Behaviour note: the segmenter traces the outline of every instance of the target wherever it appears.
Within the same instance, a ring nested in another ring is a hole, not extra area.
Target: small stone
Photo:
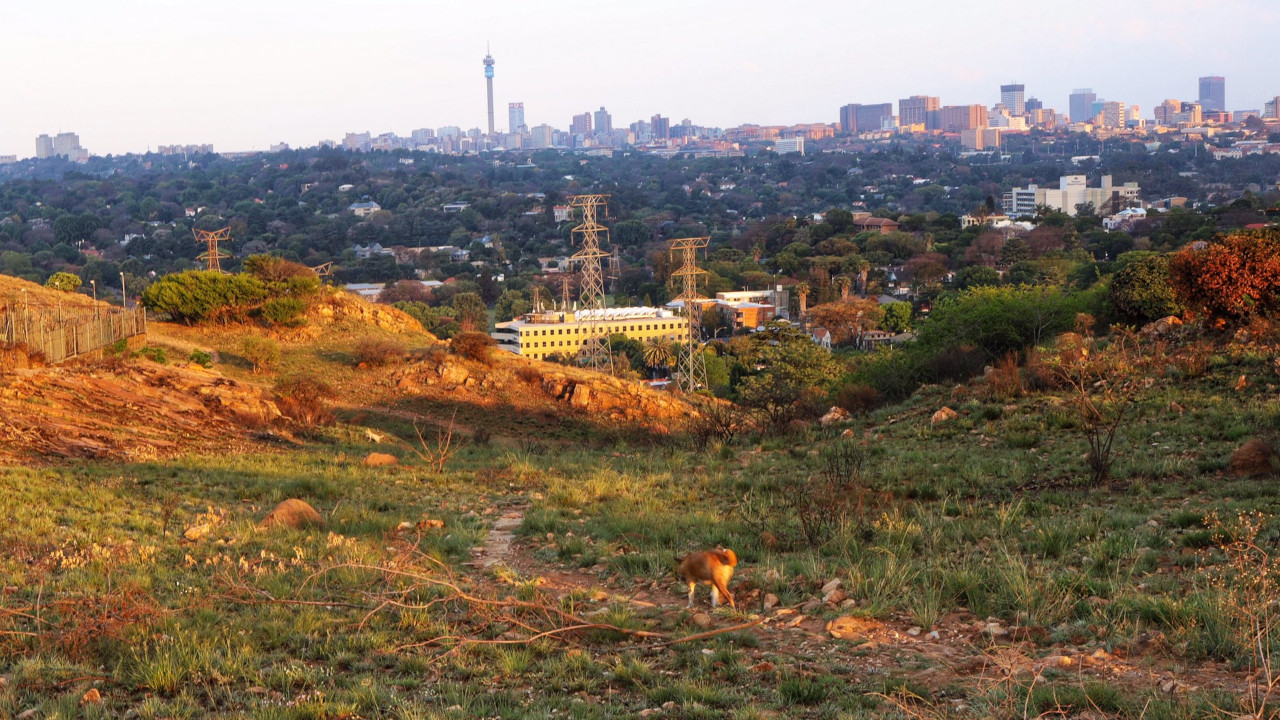
[[[279,503],[259,524],[259,528],[283,527],[293,529],[301,529],[311,527],[322,527],[326,524],[324,518],[310,505],[304,501],[294,498],[290,498]]]
[[[189,527],[184,531],[183,536],[187,541],[197,541],[207,536],[213,531],[215,524],[211,523],[204,523]]]
[[[82,705],[101,704],[103,699],[100,692],[97,688],[91,688],[81,697],[80,704]]]
[[[940,633],[935,630],[928,633],[926,637],[927,639],[936,641],[940,639]]]
[[[799,625],[806,619],[806,615],[800,614],[787,623],[787,627],[793,628]]]
[[[776,594],[770,593],[765,596],[763,603],[763,607],[766,611],[778,606],[780,600]]]
[[[954,420],[960,416],[954,409],[944,406],[933,414],[931,418],[931,425],[936,425]]]
[[[1009,632],[1006,628],[996,623],[988,623],[983,630],[984,633],[994,638],[1007,636]]]
[[[638,713],[640,717],[649,717],[653,715],[660,714],[663,710],[656,708],[646,708]]]
[[[676,708],[676,703],[673,701],[667,701],[662,704],[661,708],[664,710],[670,710]]]
[[[833,591],[824,595],[823,600],[823,604],[828,605],[838,605],[848,598],[848,594],[844,591],[839,589]]]
[[[918,636],[922,633],[922,629],[917,626],[913,626],[906,631],[908,635],[913,637]]]
[[[776,667],[774,663],[767,661],[763,661],[750,667],[749,670],[754,672],[765,673],[774,671]]]
[[[841,609],[849,609],[854,608],[858,606],[858,601],[854,599],[850,598],[843,601],[839,605]]]
[[[696,626],[704,629],[710,627],[712,623],[712,618],[707,613],[697,613],[690,617],[690,621]]]
[[[822,602],[815,598],[807,601],[802,605],[800,609],[802,613],[812,613],[821,608]]]
[[[22,712],[15,717],[15,720],[30,720],[31,718],[35,718],[38,712],[38,708],[33,708]]]
[[[1071,666],[1074,662],[1071,657],[1064,655],[1052,655],[1044,658],[1044,665],[1047,667],[1051,667],[1066,668]]]
[[[413,524],[407,521],[401,521],[397,527],[397,531],[406,531],[411,530],[414,528]]]
[[[822,587],[821,592],[824,596],[842,588],[844,583],[839,579],[833,579],[829,581]]]
[[[1168,694],[1174,694],[1177,690],[1179,686],[1178,681],[1171,679],[1161,683],[1160,688],[1161,692]]]

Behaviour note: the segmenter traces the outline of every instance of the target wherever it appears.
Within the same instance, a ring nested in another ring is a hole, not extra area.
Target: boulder
[[[955,410],[945,406],[933,414],[931,420],[931,425],[936,425],[954,420],[960,416]]]
[[[1180,318],[1170,315],[1147,324],[1141,329],[1140,334],[1144,336],[1153,337],[1158,337],[1166,335],[1183,324]]]
[[[1232,454],[1227,469],[1227,474],[1234,476],[1245,477],[1261,476],[1273,474],[1275,470],[1274,463],[1277,453],[1268,443],[1258,438],[1254,438],[1245,443]]]
[[[278,505],[258,524],[261,528],[284,527],[292,529],[301,529],[311,527],[325,527],[325,519],[309,504],[299,499],[289,498]]]
[[[586,384],[578,384],[573,386],[570,401],[571,406],[581,409],[587,408],[591,402],[591,390]]]
[[[826,627],[827,632],[834,638],[846,640],[854,640],[866,638],[873,623],[865,619],[849,616],[842,616],[829,622]]]
[[[820,418],[819,423],[821,427],[826,428],[841,422],[845,422],[850,418],[850,414],[842,408],[837,406],[832,406],[829,411]]]
[[[369,467],[382,467],[393,466],[399,463],[396,456],[385,453],[371,452],[362,461],[362,465]]]

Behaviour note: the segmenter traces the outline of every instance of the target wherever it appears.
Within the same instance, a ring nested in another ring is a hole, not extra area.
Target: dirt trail
[[[512,543],[514,539],[514,531],[522,524],[524,517],[524,508],[517,508],[506,512],[497,519],[486,538],[483,548],[476,560],[481,568],[489,568],[500,563],[506,563],[511,553]]]

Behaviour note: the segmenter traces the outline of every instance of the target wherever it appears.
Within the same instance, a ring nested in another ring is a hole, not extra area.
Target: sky
[[[305,147],[352,132],[409,134],[414,128],[483,127],[487,120],[482,60],[488,44],[495,59],[495,123],[506,130],[508,102],[524,102],[528,126],[546,123],[566,130],[573,114],[606,107],[619,127],[656,114],[709,126],[835,122],[843,104],[891,102],[914,94],[939,95],[943,104],[996,104],[1001,83],[1019,82],[1048,106],[1065,113],[1072,88],[1091,87],[1101,98],[1138,104],[1145,119],[1164,98],[1195,100],[1199,75],[1225,75],[1228,109],[1259,109],[1280,90],[1271,50],[1280,27],[1280,3],[1273,0],[1075,0],[1070,3],[817,0],[792,5],[771,0],[649,0],[635,3],[479,0],[10,0],[0,14],[0,155],[34,156],[36,134],[74,131],[94,155],[141,152],[159,145],[212,143],[218,151],[258,150],[279,142]]]

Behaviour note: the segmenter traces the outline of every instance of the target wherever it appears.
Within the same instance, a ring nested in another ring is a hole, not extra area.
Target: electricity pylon
[[[680,253],[682,261],[681,267],[672,273],[672,277],[681,279],[681,291],[676,299],[681,300],[688,323],[686,338],[677,358],[678,385],[684,390],[691,393],[706,385],[706,371],[701,338],[702,295],[697,290],[698,277],[709,274],[697,266],[697,251],[708,247],[709,237],[674,239],[670,241],[669,250],[673,255]]]
[[[608,229],[597,221],[606,209],[607,195],[594,194],[573,196],[569,198],[571,208],[581,211],[581,223],[572,230],[575,243],[581,247],[570,259],[579,264],[582,275],[579,300],[586,321],[583,328],[584,340],[580,350],[580,356],[591,369],[611,373],[613,369],[607,336],[602,329],[604,320],[605,298],[601,260],[610,256],[601,248],[602,240],[608,240]]]
[[[196,257],[197,260],[205,262],[207,270],[221,272],[220,260],[230,258],[230,255],[220,252],[218,245],[219,241],[229,241],[230,226],[221,229],[212,231],[193,229],[193,233],[197,242],[206,243],[207,251]]]

